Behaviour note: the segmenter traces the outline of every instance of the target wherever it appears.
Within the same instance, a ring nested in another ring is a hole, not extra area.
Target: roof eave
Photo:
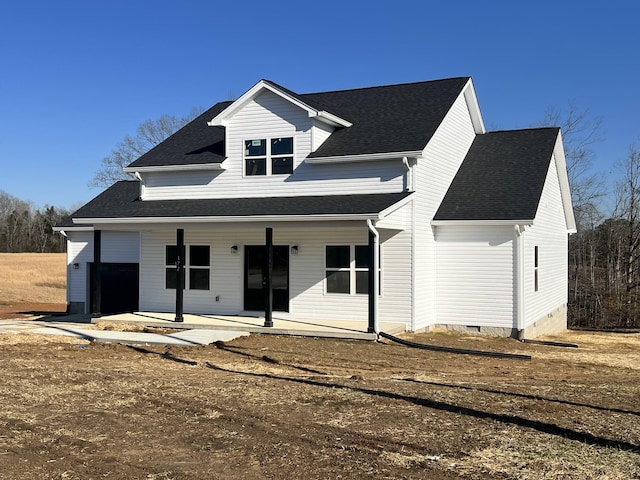
[[[223,164],[224,162],[215,163],[195,164],[173,165],[162,165],[146,166],[134,167],[130,166],[122,168],[124,173],[133,173],[166,172],[189,171],[200,171],[221,170],[225,170]]]
[[[377,153],[347,155],[319,157],[307,157],[304,161],[305,163],[314,164],[346,163],[368,161],[400,160],[406,157],[409,158],[420,158],[422,155],[422,150],[415,151],[403,151],[399,152]]]
[[[93,218],[73,218],[74,224],[149,224],[202,223],[237,223],[260,222],[297,222],[320,221],[365,221],[369,219],[375,221],[381,218],[379,212],[373,213],[351,214],[320,214],[298,215],[257,215],[235,216],[207,216],[185,217],[145,217]]]
[[[533,225],[535,221],[534,219],[521,219],[517,220],[505,219],[496,219],[474,220],[470,219],[464,220],[465,219],[453,220],[434,220],[430,221],[432,226],[503,226],[526,225]]]

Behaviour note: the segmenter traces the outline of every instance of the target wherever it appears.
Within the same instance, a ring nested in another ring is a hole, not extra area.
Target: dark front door
[[[265,269],[266,255],[265,246],[245,246],[244,309],[248,311],[265,311],[266,292],[264,287],[266,282],[266,273]],[[273,268],[272,273],[273,311],[289,311],[289,246],[273,246]]]

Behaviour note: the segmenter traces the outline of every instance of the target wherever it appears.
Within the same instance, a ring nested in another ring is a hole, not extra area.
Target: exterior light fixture
[[[293,245],[291,248],[291,254],[293,255],[297,255],[299,253],[299,249],[298,245]]]
[[[231,245],[231,253],[233,254],[237,254],[238,252],[238,247],[237,245],[233,245],[232,247]]]

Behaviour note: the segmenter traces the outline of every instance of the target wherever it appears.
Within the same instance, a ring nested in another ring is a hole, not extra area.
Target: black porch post
[[[99,317],[101,313],[101,230],[94,230],[93,246],[94,250],[93,261],[93,266],[91,282],[93,287],[91,292],[92,306],[92,316]]]
[[[265,247],[266,251],[265,259],[264,274],[265,308],[265,316],[264,327],[273,327],[272,315],[273,305],[272,274],[273,276],[273,235],[272,228],[268,227],[266,229]]]
[[[375,333],[375,328],[376,304],[375,297],[377,293],[375,290],[375,275],[377,275],[374,264],[375,258],[375,234],[369,229],[368,236],[369,253],[368,258],[369,265],[368,274],[368,326],[367,333]]]
[[[175,322],[183,322],[183,300],[185,277],[185,270],[184,272],[185,259],[184,229],[177,229],[177,241],[176,239],[177,247],[176,272],[176,309]]]

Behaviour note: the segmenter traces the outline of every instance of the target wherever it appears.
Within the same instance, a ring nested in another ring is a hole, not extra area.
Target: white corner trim
[[[305,163],[314,164],[348,163],[353,162],[381,161],[386,160],[398,160],[402,161],[404,157],[419,158],[422,156],[422,151],[405,151],[403,152],[373,153],[369,154],[346,155],[342,156],[314,157],[311,158],[307,157],[304,161]]]

